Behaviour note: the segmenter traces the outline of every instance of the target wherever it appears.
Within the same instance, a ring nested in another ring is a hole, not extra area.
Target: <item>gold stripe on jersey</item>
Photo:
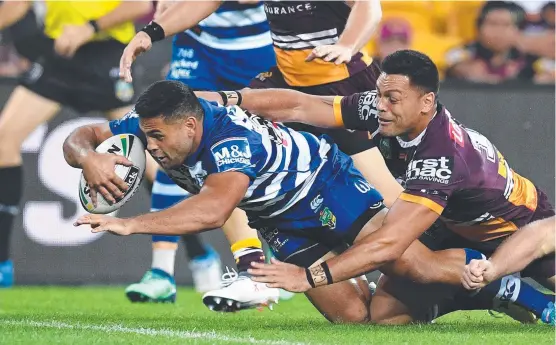
[[[403,194],[400,194],[399,199],[410,202],[419,204],[424,206],[430,209],[439,215],[441,215],[444,209],[442,206],[430,199],[420,196],[413,195],[405,193],[401,193]]]
[[[91,20],[96,20],[104,16],[112,11],[120,5],[121,1],[62,1],[46,0],[45,27],[44,31],[47,36],[54,39],[58,38],[62,33],[64,25],[82,25]],[[105,40],[111,38],[126,44],[134,37],[135,33],[134,24],[130,21],[99,33],[95,36],[93,40]]]
[[[538,200],[537,192],[536,188],[532,182],[516,173],[516,172],[512,170],[513,176],[513,188],[509,197],[508,201],[517,206],[525,206],[532,211],[536,211]]]
[[[450,221],[443,218],[448,228],[455,233],[466,239],[477,242],[483,242],[510,235],[517,231],[518,227],[513,222],[507,221],[500,217],[499,217],[474,225],[459,225],[451,223]]]
[[[333,108],[335,120],[336,125],[340,127],[344,127],[343,115],[342,114],[341,101],[343,97],[344,96],[335,96],[333,102]]]

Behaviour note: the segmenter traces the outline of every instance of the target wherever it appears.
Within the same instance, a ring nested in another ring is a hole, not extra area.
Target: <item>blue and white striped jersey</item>
[[[203,136],[198,149],[187,158],[179,168],[167,171],[168,176],[179,186],[194,194],[199,192],[208,174],[235,171],[246,174],[250,179],[250,185],[239,207],[247,212],[250,219],[267,219],[281,214],[306,196],[312,188],[319,188],[336,172],[332,165],[339,152],[335,144],[325,136],[319,138],[306,132],[297,132],[278,123],[271,122],[245,112],[236,106],[224,107],[200,99],[205,115],[203,123]],[[113,134],[131,133],[145,141],[145,135],[140,131],[138,115],[132,112],[121,119],[109,123]]]
[[[178,47],[185,34],[204,45],[212,48],[224,50],[246,50],[264,47],[272,44],[268,23],[262,2],[254,4],[241,4],[236,1],[224,1],[220,7],[212,14],[203,20],[195,27],[175,36],[174,41],[174,45]]]

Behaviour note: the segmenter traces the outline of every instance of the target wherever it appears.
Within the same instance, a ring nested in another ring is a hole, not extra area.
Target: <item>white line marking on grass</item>
[[[0,320],[0,324],[29,327],[46,328],[67,329],[84,330],[99,331],[109,333],[123,333],[136,334],[150,336],[163,336],[171,338],[190,339],[198,339],[211,340],[219,342],[228,343],[232,342],[237,343],[257,344],[266,345],[309,345],[309,343],[295,342],[291,342],[283,340],[269,340],[257,339],[250,337],[236,337],[220,334],[214,331],[208,332],[186,331],[179,331],[168,329],[154,329],[141,327],[137,328],[127,327],[118,324],[106,325],[99,325],[78,323],[73,324],[56,321],[45,322],[41,321],[25,320]]]

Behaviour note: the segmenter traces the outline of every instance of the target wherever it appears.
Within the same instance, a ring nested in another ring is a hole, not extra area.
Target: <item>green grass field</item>
[[[440,319],[433,325],[393,327],[364,325],[330,325],[301,295],[279,304],[271,312],[267,309],[261,312],[254,310],[233,314],[222,314],[208,311],[202,303],[199,295],[188,289],[179,289],[177,304],[131,304],[125,298],[122,287],[77,287],[73,288],[51,287],[20,287],[8,290],[0,290],[0,345],[25,344],[264,344],[268,345],[319,344],[491,344],[555,344],[554,328],[541,324],[525,326],[505,317],[496,319],[486,312],[456,313]]]

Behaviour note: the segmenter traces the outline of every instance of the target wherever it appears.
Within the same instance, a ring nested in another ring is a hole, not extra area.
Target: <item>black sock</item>
[[[181,238],[184,244],[185,244],[186,254],[189,260],[199,257],[205,256],[207,253],[206,249],[203,245],[201,239],[199,235],[182,235]]]
[[[19,213],[19,205],[22,195],[22,166],[15,166],[17,167],[0,168],[0,263],[9,259],[9,253],[10,237],[12,230],[14,217]]]

